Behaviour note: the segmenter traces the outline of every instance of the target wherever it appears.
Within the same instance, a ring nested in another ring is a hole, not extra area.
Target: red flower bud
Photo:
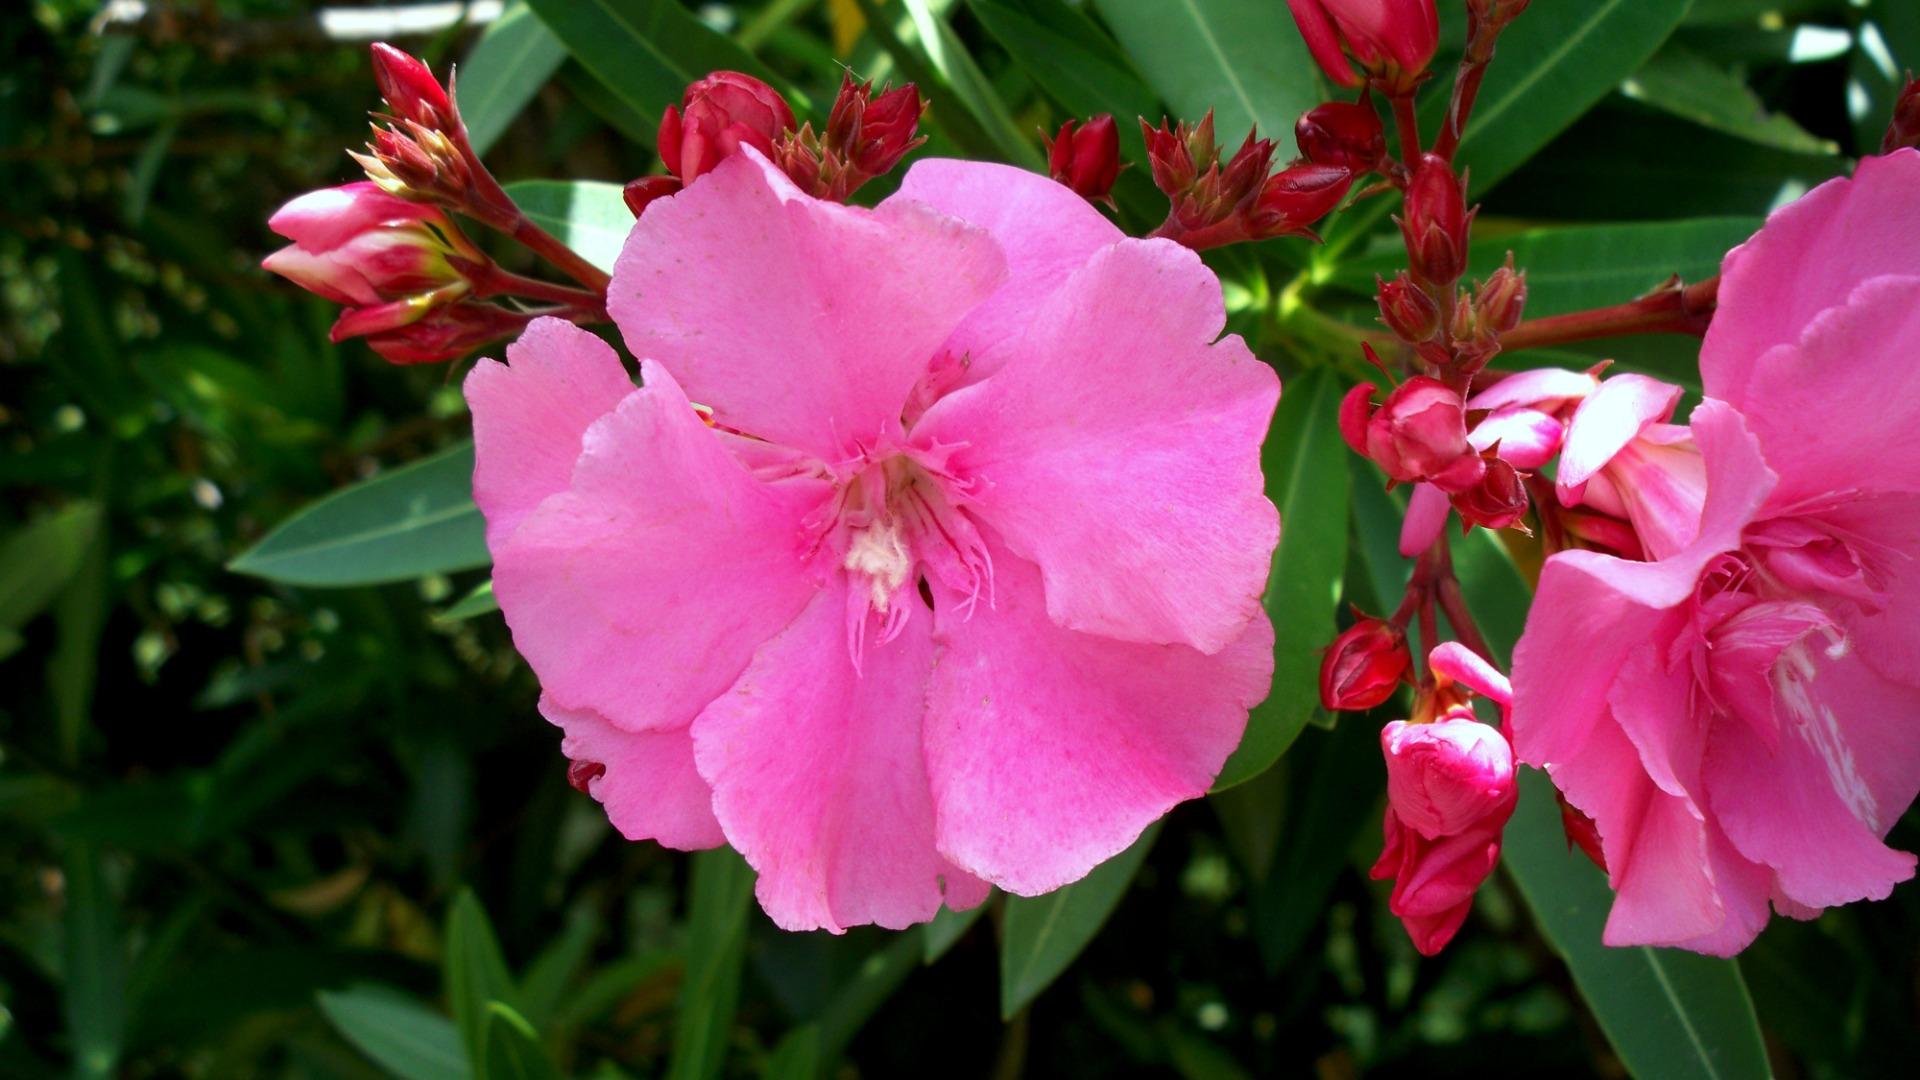
[[[859,126],[857,143],[848,150],[847,156],[854,168],[869,177],[883,175],[893,169],[906,154],[923,143],[926,139],[917,136],[917,127],[925,108],[915,84],[909,83],[895,89],[887,89],[867,102]]]
[[[452,125],[455,111],[447,93],[424,62],[383,42],[372,44],[371,51],[375,78],[381,94],[396,118],[415,122],[427,128],[438,129]]]
[[[1275,145],[1271,140],[1257,138],[1255,132],[1250,129],[1248,136],[1225,166],[1216,195],[1218,206],[1224,211],[1236,209],[1256,194],[1265,195],[1264,185],[1269,181]],[[1310,221],[1324,215],[1324,210]]]
[[[434,308],[422,317],[391,330],[367,335],[367,344],[378,354],[392,363],[409,364],[437,362],[457,358],[487,344],[519,333],[536,315],[531,312],[518,312],[493,304],[469,300]],[[341,340],[343,336],[336,324],[334,341]]]
[[[1082,125],[1071,119],[1064,122],[1056,136],[1047,142],[1050,176],[1088,200],[1110,202],[1110,192],[1121,168],[1117,127],[1112,115],[1104,113],[1094,116]]]
[[[1465,272],[1471,223],[1474,215],[1467,208],[1463,184],[1447,161],[1430,153],[1422,155],[1405,196],[1404,216],[1399,222],[1414,274],[1425,283],[1448,288]]]
[[[1375,389],[1374,383],[1363,383],[1354,387],[1343,397],[1338,416],[1338,427],[1343,438],[1354,452],[1363,457],[1368,457],[1367,438],[1367,427],[1374,410],[1371,397]]]
[[[683,187],[682,182],[670,175],[652,175],[638,178],[624,185],[622,193],[624,202],[637,219],[653,201],[676,194]]]
[[[1920,147],[1920,80],[1909,74],[1907,83],[1895,104],[1892,119],[1883,139],[1881,154],[1890,154],[1901,148]]]
[[[1333,711],[1363,711],[1381,705],[1392,696],[1412,662],[1404,631],[1380,619],[1362,618],[1338,636],[1325,652],[1319,675],[1320,698],[1324,707]]]
[[[605,765],[600,762],[588,760],[573,760],[568,763],[567,779],[570,786],[583,794],[590,794],[591,782],[605,774]]]
[[[1350,190],[1353,174],[1344,166],[1301,163],[1293,165],[1267,178],[1260,190],[1257,202],[1249,216],[1249,231],[1254,239],[1286,235],[1312,235],[1309,226],[1324,217],[1338,206]]]
[[[1576,847],[1587,855],[1603,873],[1607,867],[1597,826],[1591,818],[1568,802],[1564,794],[1556,786],[1555,793],[1561,812],[1563,828],[1570,850]]]
[[[1370,77],[1385,93],[1402,94],[1410,92],[1422,79],[1438,45],[1439,22],[1434,0],[1288,0],[1288,5],[1316,63],[1338,85],[1356,89]],[[1356,72],[1350,59],[1358,64],[1367,78]]]
[[[1478,330],[1496,337],[1514,329],[1522,319],[1528,292],[1525,272],[1515,270],[1512,253],[1508,253],[1506,263],[1480,284],[1474,304]]]
[[[1366,432],[1367,456],[1397,482],[1428,481],[1450,494],[1465,491],[1480,483],[1486,466],[1468,443],[1464,405],[1459,395],[1435,378],[1417,375],[1400,384],[1368,421]]]
[[[1143,118],[1141,124],[1155,185],[1177,203],[1194,185],[1201,174],[1211,170],[1217,162],[1217,149],[1214,142],[1213,115],[1210,110],[1197,126],[1181,122],[1169,129],[1164,119],[1159,129],[1149,126]]]
[[[1367,103],[1329,102],[1314,108],[1301,117],[1295,128],[1296,141],[1302,156],[1315,164],[1343,166],[1356,175],[1375,171],[1387,152],[1383,126],[1375,110]]]
[[[1440,331],[1441,309],[1428,292],[1413,281],[1405,271],[1400,271],[1392,281],[1378,280],[1378,303],[1383,322],[1402,340],[1415,345],[1429,341]]]
[[[1455,491],[1452,500],[1455,510],[1460,514],[1464,531],[1476,525],[1489,529],[1500,529],[1515,526],[1523,519],[1529,507],[1529,501],[1523,484],[1516,470],[1502,458],[1483,459],[1484,469],[1477,482],[1464,490]]]
[[[784,98],[769,85],[751,76],[731,71],[717,71],[691,84],[684,93],[680,108],[669,107],[663,116],[657,140],[662,161],[668,171],[688,184],[746,145],[752,146],[771,159],[775,142],[794,126],[794,115]]]

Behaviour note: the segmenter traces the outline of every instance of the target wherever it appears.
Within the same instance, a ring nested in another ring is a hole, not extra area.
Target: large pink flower
[[[1547,768],[1570,802],[1596,821],[1616,898],[1605,936],[1610,944],[1669,944],[1725,955],[1745,947],[1775,911],[1806,919],[1827,906],[1883,896],[1914,872],[1915,858],[1882,841],[1920,787],[1920,496],[1920,386],[1911,373],[1920,338],[1920,231],[1920,152],[1864,161],[1854,178],[1830,182],[1781,212],[1725,262],[1720,308],[1701,355],[1706,400],[1690,424],[1705,468],[1704,501],[1692,541],[1655,562],[1629,562],[1589,552],[1565,552],[1550,559],[1515,662],[1514,742],[1522,760]]]
[[[760,902],[782,927],[902,926],[981,901],[990,883],[1027,895],[1067,884],[1128,845],[1172,805],[1205,792],[1269,685],[1273,633],[1259,603],[1279,520],[1262,493],[1258,450],[1280,390],[1275,374],[1224,328],[1220,286],[1195,255],[1169,242],[1128,240],[1068,188],[1009,167],[928,160],[875,211],[812,200],[748,149],[642,217],[618,261],[608,305],[643,374],[636,391],[611,348],[588,333],[549,319],[468,378],[478,451],[475,496],[487,517],[499,601],[571,757],[605,765],[590,785],[622,833],[686,849],[730,842],[758,869]]]

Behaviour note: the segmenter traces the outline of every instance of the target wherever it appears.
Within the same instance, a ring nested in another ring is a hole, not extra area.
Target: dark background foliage
[[[296,193],[347,180],[373,94],[364,43],[327,40],[307,5],[281,0],[154,4],[144,17],[110,19],[84,0],[30,0],[0,19],[0,866],[0,1076],[464,1075],[468,1044],[482,1074],[607,1076],[885,1075],[1348,1075],[1510,1072],[1621,1075],[1623,1065],[1507,876],[1494,877],[1460,939],[1439,960],[1419,961],[1365,873],[1379,845],[1378,716],[1311,726],[1278,765],[1240,788],[1173,812],[1105,927],[1061,976],[1003,1021],[1001,941],[1026,933],[997,901],[979,921],[942,921],[931,934],[782,935],[745,900],[750,877],[725,853],[690,858],[613,835],[595,804],[574,790],[499,616],[443,618],[484,570],[361,589],[297,589],[230,572],[227,562],[315,497],[456,442],[468,426],[455,366],[400,369],[325,338],[333,310],[259,270],[269,212]],[[1920,21],[1905,0],[1697,0],[1659,56],[1484,198],[1489,236],[1534,225],[1757,215],[1878,143],[1891,54],[1914,64]],[[1740,961],[1781,1075],[1901,1074],[1919,1051],[1920,893],[1906,886],[1889,901],[1774,925]],[[560,61],[488,156],[501,178],[629,178],[653,168],[648,123],[576,60]],[[865,73],[890,65],[856,2],[768,0],[687,6],[819,103],[830,99],[841,59]],[[1004,22],[1021,3],[935,3],[1008,111],[1016,137],[1064,118],[1070,97],[1027,68],[1032,42]],[[1219,257],[1223,277],[1254,294],[1308,258],[1291,240]],[[1235,319],[1284,370],[1325,336],[1243,303]],[[935,152],[1015,153],[935,93]],[[1328,318],[1365,321],[1363,258],[1315,300]],[[459,26],[398,40],[445,71],[476,36]],[[1684,341],[1611,346],[1655,370],[1685,371]],[[1136,167],[1120,198],[1133,225],[1151,225],[1152,194]],[[1068,911],[1063,923],[1099,927],[1098,911]],[[1105,16],[1112,4],[1042,6]]]

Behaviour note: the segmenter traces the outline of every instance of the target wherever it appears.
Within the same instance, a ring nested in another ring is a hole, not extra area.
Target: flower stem
[[[1683,287],[1677,278],[1654,292],[1633,301],[1609,307],[1526,321],[1500,337],[1502,350],[1511,351],[1603,338],[1656,333],[1704,335],[1717,308],[1718,276]]]
[[[1402,159],[1410,172],[1416,168],[1422,150],[1417,116],[1412,93],[1391,96],[1391,102],[1400,144]]]
[[[543,281],[501,269],[496,265],[488,264],[489,268],[473,277],[474,293],[478,297],[509,295],[573,306],[601,306],[605,302],[603,293]]]
[[[528,218],[516,209],[516,216],[510,227],[503,229],[516,240],[545,259],[590,290],[603,296],[610,283],[610,277],[568,247],[564,243]]]

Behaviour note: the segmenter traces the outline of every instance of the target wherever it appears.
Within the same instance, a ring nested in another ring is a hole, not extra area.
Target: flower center
[[[835,495],[808,524],[816,537],[815,547],[832,570],[848,575],[848,644],[858,667],[870,622],[882,646],[901,633],[918,602],[931,607],[929,582],[938,584],[945,593],[963,596],[962,608],[969,612],[983,589],[991,591],[992,565],[979,531],[962,505],[968,484],[946,471],[946,451],[912,446],[892,446],[868,451],[833,471],[840,479]]]

